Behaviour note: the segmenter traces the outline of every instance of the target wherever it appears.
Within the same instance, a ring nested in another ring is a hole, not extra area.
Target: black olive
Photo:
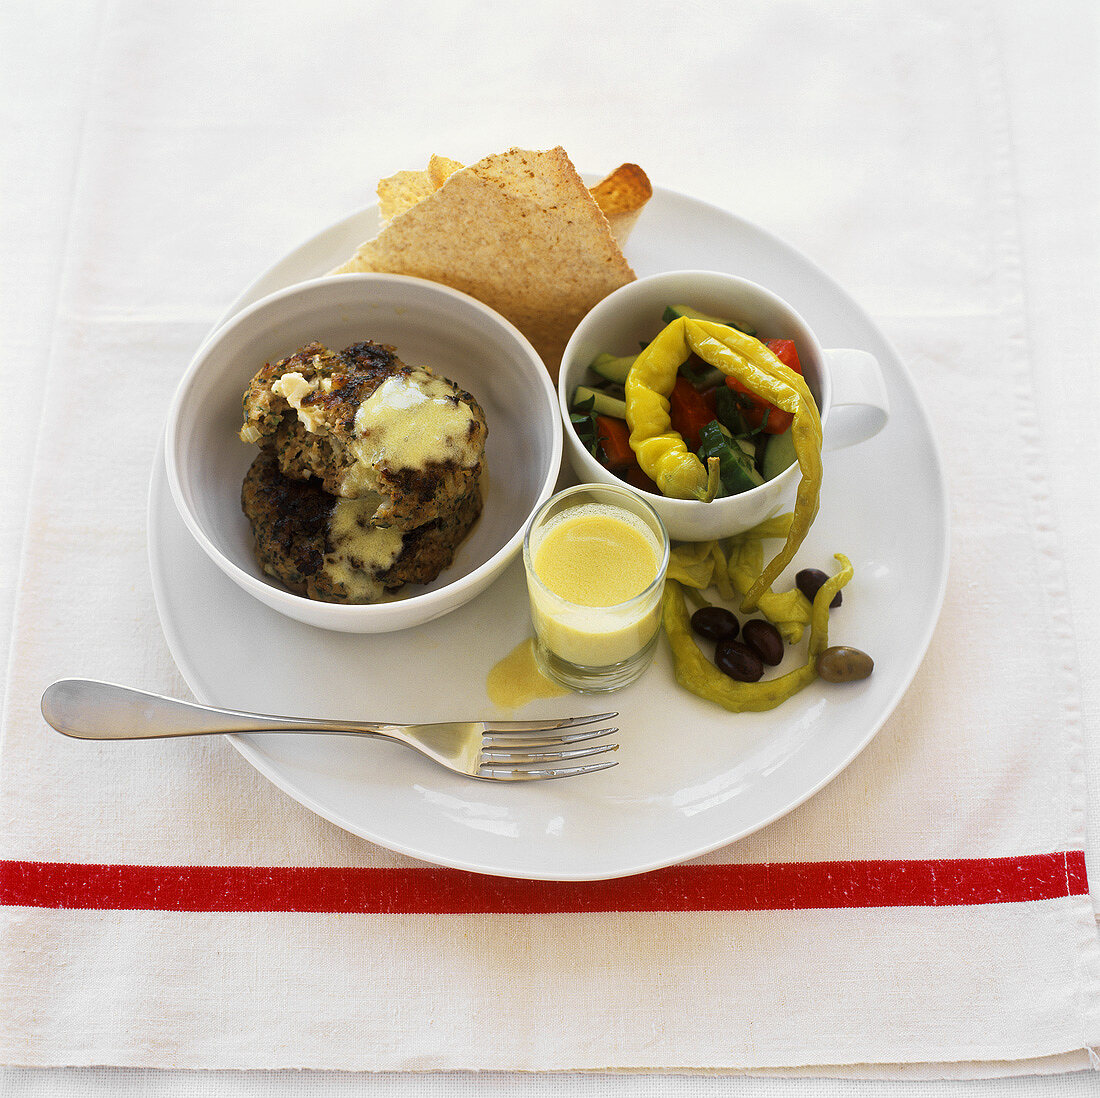
[[[785,647],[780,633],[772,623],[762,619],[754,619],[745,623],[741,633],[744,643],[757,654],[762,662],[770,666],[778,665],[782,661]]]
[[[719,670],[735,680],[743,682],[756,682],[763,676],[764,666],[758,655],[740,641],[729,639],[719,641],[715,655],[715,663]]]
[[[807,568],[798,572],[795,578],[798,589],[812,602],[821,586],[825,583],[828,577],[824,572],[818,569]],[[836,608],[842,604],[842,592],[838,591],[830,603],[830,608]]]
[[[738,619],[730,611],[718,606],[705,606],[695,611],[691,618],[691,625],[693,630],[700,635],[710,640],[716,641],[736,636],[739,629]]]

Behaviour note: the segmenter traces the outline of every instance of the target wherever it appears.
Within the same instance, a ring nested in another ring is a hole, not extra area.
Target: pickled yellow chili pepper
[[[684,543],[675,545],[670,552],[668,566],[666,575],[687,587],[704,590],[712,585],[718,577],[725,576],[727,568],[726,559],[717,540],[704,542]],[[733,598],[732,592],[726,597]]]
[[[801,638],[805,628],[811,621],[811,604],[802,592],[795,587],[787,591],[776,592],[769,589],[759,596],[758,609],[776,627],[787,644],[797,643]],[[763,569],[764,559],[762,543],[755,538],[731,545],[727,569],[728,577],[738,594],[743,596],[750,591]]]
[[[670,323],[635,360],[625,382],[627,423],[631,431],[630,444],[643,470],[666,497],[704,500],[707,486],[707,470],[671,425],[668,400],[679,368],[692,352],[746,386],[750,391],[792,415],[792,439],[801,474],[794,513],[784,546],[764,569],[744,597],[741,608],[745,613],[756,609],[761,596],[792,559],[817,515],[821,479],[821,425],[818,410],[803,378],[783,364],[762,342],[730,327],[713,322],[679,318]]]
[[[818,678],[816,667],[818,656],[828,648],[829,604],[834,596],[853,577],[851,562],[839,553],[834,557],[840,564],[840,570],[822,585],[813,602],[807,660],[805,664],[778,678],[750,683],[736,681],[723,673],[706,657],[693,638],[683,590],[676,580],[666,580],[663,597],[663,624],[672,652],[676,680],[682,687],[704,699],[716,703],[733,712],[759,712],[773,709]]]
[[[728,540],[735,545],[747,540],[787,538],[794,517],[792,512],[786,512],[774,516],[739,534],[731,536]]]
[[[742,597],[750,590],[763,570],[763,547],[760,543],[762,539],[787,538],[794,514],[788,512],[764,521],[748,531],[728,539],[728,557],[727,572],[733,586]],[[797,587],[783,592],[766,591],[760,595],[758,609],[776,627],[787,644],[798,643],[811,620],[811,603]]]
[[[680,582],[687,592],[716,587],[721,598],[729,602],[748,593],[763,569],[764,555],[762,539],[786,538],[792,516],[788,513],[765,521],[752,529],[723,543],[716,541],[677,544],[670,553],[667,576]],[[798,643],[811,619],[811,603],[796,587],[784,592],[766,591],[760,596],[758,609],[776,627],[787,644]]]

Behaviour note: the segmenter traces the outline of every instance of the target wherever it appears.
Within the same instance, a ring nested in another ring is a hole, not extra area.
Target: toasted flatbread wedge
[[[450,174],[464,167],[461,163],[450,158],[433,155],[430,160],[428,169],[423,171],[404,170],[380,180],[377,186],[380,212],[383,222],[387,222],[407,210],[439,188]]]
[[[644,170],[636,164],[625,163],[588,190],[609,222],[612,234],[620,246],[624,246],[643,208],[652,196],[652,187]],[[385,223],[403,212],[440,187],[450,175],[464,167],[463,163],[433,153],[427,171],[401,171],[380,181],[377,188],[382,219]]]
[[[388,221],[411,207],[432,193],[437,188],[426,171],[402,171],[379,181],[377,191],[382,219]]]
[[[555,378],[564,347],[580,319],[605,295],[636,277],[612,235],[607,220],[561,146],[547,151],[507,150],[449,174],[441,186],[393,218],[376,237],[360,246],[354,257],[331,273],[370,271],[406,274],[437,281],[470,294],[511,320],[533,344]]]
[[[464,167],[462,163],[444,156],[433,154],[429,160],[428,174],[435,188],[440,187],[450,175]]]
[[[594,199],[609,222],[612,233],[619,245],[623,246],[643,208],[652,196],[652,186],[644,171],[637,164],[625,163],[590,189]]]

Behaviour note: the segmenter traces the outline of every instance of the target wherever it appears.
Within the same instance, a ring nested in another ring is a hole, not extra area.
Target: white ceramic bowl
[[[519,553],[527,521],[552,492],[559,470],[563,433],[552,383],[536,351],[514,326],[472,297],[430,281],[395,275],[361,274],[327,277],[295,285],[260,300],[226,322],[199,351],[182,380],[171,405],[166,430],[166,466],[173,498],[189,531],[214,563],[244,590],[278,612],[316,627],[354,633],[388,632],[420,625],[458,608],[484,590]],[[314,339],[335,350],[364,339],[394,345],[400,358],[411,365],[427,365],[472,393],[484,408],[488,425],[483,512],[448,568],[431,585],[405,587],[390,601],[367,605],[327,604],[293,594],[262,572],[254,557],[250,527],[239,506],[242,480],[258,450],[239,441],[242,395],[250,378],[266,362],[285,357]]]
[[[761,339],[787,338],[795,340],[806,381],[816,401],[824,423],[829,410],[832,388],[825,356],[813,332],[789,304],[756,283],[724,273],[705,271],[672,271],[640,279],[613,292],[591,310],[576,329],[565,350],[559,376],[559,403],[565,425],[565,452],[575,474],[581,481],[622,484],[588,452],[569,423],[569,407],[574,389],[583,382],[590,362],[601,352],[622,355],[637,353],[639,342],[651,339],[663,326],[662,316],[667,305],[686,305],[711,315],[751,324]],[[725,537],[747,530],[778,512],[784,502],[792,502],[800,474],[797,463],[772,480],[746,492],[706,503],[670,498],[646,492],[641,493],[660,514],[673,541],[699,541]]]

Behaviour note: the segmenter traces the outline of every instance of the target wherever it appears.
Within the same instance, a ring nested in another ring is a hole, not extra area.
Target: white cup
[[[686,305],[706,314],[753,326],[761,340],[788,338],[796,344],[805,380],[818,406],[823,426],[824,450],[837,449],[864,442],[884,428],[890,410],[886,388],[877,359],[866,351],[847,349],[823,349],[810,327],[790,304],[762,286],[742,278],[720,272],[691,270],[668,272],[639,279],[615,291],[595,306],[578,325],[564,352],[558,383],[559,402],[565,425],[565,453],[574,472],[581,481],[614,484],[622,483],[590,454],[569,423],[569,411],[576,386],[584,383],[589,365],[601,352],[619,356],[635,353],[660,330],[666,306]],[[642,493],[662,518],[673,541],[700,541],[725,537],[745,531],[777,513],[794,494],[800,475],[797,463],[772,480],[740,494],[703,502]]]

